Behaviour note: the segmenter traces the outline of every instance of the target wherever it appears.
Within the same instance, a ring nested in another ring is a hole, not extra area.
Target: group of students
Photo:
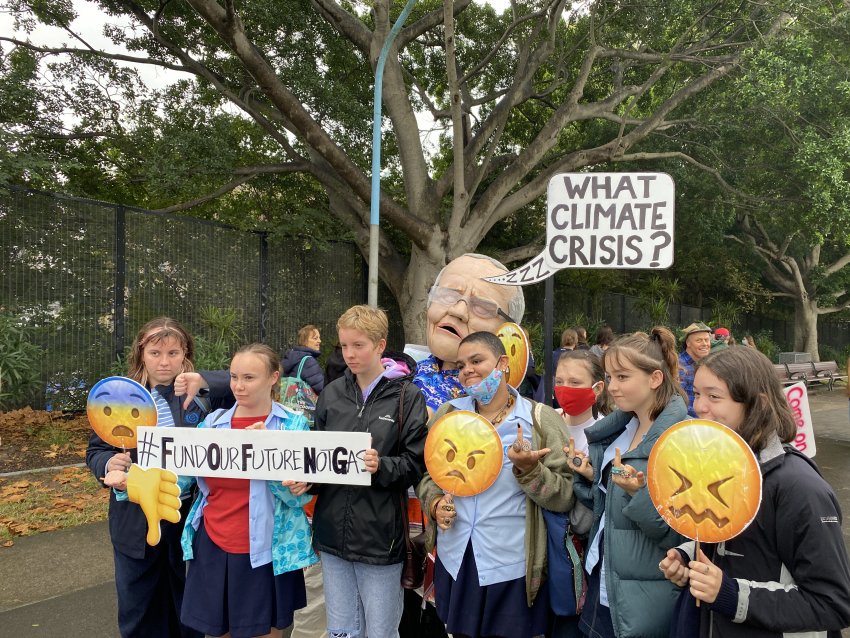
[[[314,416],[317,430],[371,432],[373,445],[363,456],[371,487],[202,478],[185,493],[184,524],[164,523],[163,538],[156,548],[144,545],[145,516],[122,496],[121,474],[135,458],[92,436],[87,461],[96,476],[111,478],[110,527],[114,549],[122,636],[282,636],[291,625],[294,611],[305,604],[302,568],[321,558],[329,637],[396,637],[404,600],[400,580],[405,551],[403,514],[408,486],[416,486],[435,549],[436,612],[450,634],[462,638],[729,636],[838,635],[850,622],[850,567],[840,528],[841,515],[835,496],[813,463],[788,446],[797,428],[768,358],[747,347],[715,352],[699,362],[694,385],[696,413],[735,429],[757,454],[763,476],[763,500],[755,521],[735,539],[698,553],[663,521],[649,498],[645,474],[652,445],[667,428],[689,417],[678,377],[675,338],[666,328],[620,336],[599,356],[586,350],[566,351],[557,362],[555,391],[562,413],[520,396],[507,382],[508,359],[501,341],[489,332],[474,332],[460,341],[457,364],[465,395],[447,402],[428,420],[423,394],[412,384],[416,364],[407,355],[386,353],[388,323],[384,311],[358,305],[342,314],[336,326],[347,372],[322,390]],[[176,322],[160,318],[144,326],[134,342],[129,375],[151,389],[163,424],[187,425],[202,417],[200,427],[306,429],[305,419],[274,402],[280,363],[272,349],[256,344],[238,350],[227,373],[196,373],[192,368],[192,338]],[[462,497],[444,493],[426,472],[423,455],[428,426],[454,409],[475,411],[495,425],[504,449],[501,469],[492,487],[477,495]],[[302,507],[313,494],[317,496],[311,531]]]

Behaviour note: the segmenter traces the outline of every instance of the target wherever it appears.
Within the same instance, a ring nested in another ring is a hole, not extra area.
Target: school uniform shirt
[[[484,586],[526,577],[525,543],[520,541],[525,533],[526,496],[512,472],[513,464],[508,458],[507,451],[517,438],[517,425],[521,427],[524,438],[532,440],[532,417],[530,403],[520,397],[513,388],[508,388],[515,401],[512,412],[502,422],[495,426],[502,443],[502,466],[496,482],[479,495],[467,497],[453,497],[457,514],[453,525],[447,530],[438,529],[438,544],[440,560],[453,579],[457,577],[466,548],[470,541],[479,577],[479,585]],[[475,412],[474,401],[470,396],[450,401],[456,409]]]

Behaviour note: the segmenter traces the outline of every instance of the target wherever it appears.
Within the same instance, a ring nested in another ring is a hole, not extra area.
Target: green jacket
[[[526,494],[525,543],[527,605],[531,607],[547,573],[547,533],[541,507],[556,512],[570,511],[574,503],[572,473],[568,468],[568,461],[563,449],[567,444],[566,431],[563,425],[563,420],[552,408],[533,402],[532,449],[550,448],[550,452],[529,472],[522,474],[514,467],[513,473],[520,487]],[[426,472],[416,489],[423,511],[429,519],[428,550],[435,546],[437,526],[432,516],[430,505],[433,500],[444,493]],[[450,403],[443,403],[428,423],[429,428],[442,416],[455,408]]]
[[[576,497],[595,512],[589,543],[596,537],[603,512],[606,517],[604,533],[604,557],[606,568],[606,588],[615,632],[618,638],[665,638],[669,635],[672,612],[680,590],[664,577],[658,566],[669,548],[682,542],[683,538],[669,527],[656,510],[645,487],[632,496],[609,480],[607,494],[597,487],[604,452],[622,433],[634,414],[617,410],[585,430],[589,446],[589,455],[594,471],[593,484],[578,475],[575,486]],[[622,462],[646,473],[649,454],[652,447],[661,434],[671,426],[688,418],[684,400],[677,394],[652,424],[645,438],[635,449],[621,454]]]

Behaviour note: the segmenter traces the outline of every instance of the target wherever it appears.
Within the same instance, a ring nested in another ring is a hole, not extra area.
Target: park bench
[[[775,364],[773,365],[776,376],[780,382],[784,386],[792,385],[800,380],[798,379],[791,379],[790,374],[785,363]]]
[[[785,363],[791,383],[799,382],[803,382],[808,386],[810,382],[809,376],[810,378],[812,375],[811,363]]]
[[[820,362],[810,362],[812,377],[813,380],[827,380],[829,390],[833,389],[835,381],[841,380],[848,381],[848,375],[840,373],[837,362],[835,361],[824,361]]]

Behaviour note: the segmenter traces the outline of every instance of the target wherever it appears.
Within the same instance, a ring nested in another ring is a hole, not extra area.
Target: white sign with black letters
[[[547,198],[547,240],[545,250],[525,265],[506,274],[487,278],[491,282],[512,285],[526,285],[543,280],[558,270],[567,268],[646,269],[665,269],[673,264],[674,212],[675,185],[671,177],[663,173],[566,173],[553,176],[548,185]]]
[[[371,447],[370,433],[353,432],[280,431],[274,430],[235,430],[222,428],[138,427],[137,432],[138,450],[138,464],[145,469],[153,467],[170,470],[177,475],[268,480],[289,480],[313,483],[331,483],[355,485],[371,485],[371,475],[366,471],[363,459],[365,450]]]

